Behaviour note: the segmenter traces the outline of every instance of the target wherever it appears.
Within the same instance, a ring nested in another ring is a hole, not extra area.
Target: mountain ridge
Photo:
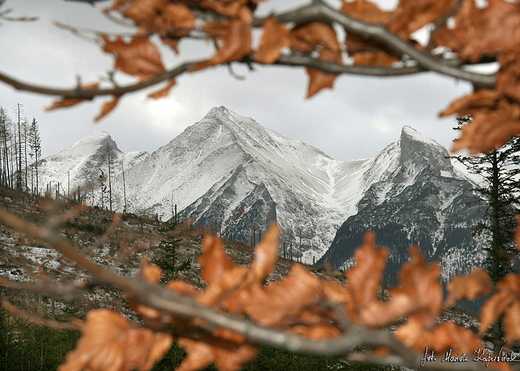
[[[470,186],[463,169],[454,167],[445,148],[408,126],[404,126],[398,140],[390,144],[376,156],[366,159],[342,161],[334,159],[315,147],[264,128],[251,118],[241,116],[221,106],[212,108],[201,120],[185,129],[182,133],[150,154],[141,152],[125,155],[115,146],[116,158],[125,166],[115,166],[112,187],[117,196],[114,202],[115,209],[156,214],[163,220],[171,218],[176,204],[182,218],[194,217],[196,224],[217,226],[220,234],[245,242],[250,242],[252,230],[264,232],[270,221],[276,221],[282,228],[281,243],[298,248],[293,253],[298,256],[301,239],[303,259],[307,262],[320,259],[336,239],[336,231],[350,218],[354,217],[367,207],[366,211],[385,206],[393,198],[398,200],[406,189],[434,174],[443,179],[452,179]],[[82,163],[88,170],[78,170],[78,162],[56,168],[44,166],[41,171],[56,177],[61,172],[61,182],[68,173],[88,173],[90,178],[96,180],[96,174],[104,165],[98,150],[84,156],[90,160]],[[106,134],[97,134],[100,143],[111,143]],[[71,182],[75,188],[84,177],[73,176]],[[99,204],[100,195],[93,192],[93,204]],[[68,154],[65,150],[60,152],[64,164]]]

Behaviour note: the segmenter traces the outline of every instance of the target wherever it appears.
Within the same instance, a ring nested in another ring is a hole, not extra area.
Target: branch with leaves
[[[387,301],[379,298],[380,286],[388,255],[388,250],[376,246],[374,234],[368,233],[363,244],[355,253],[356,265],[345,273],[347,284],[342,284],[333,279],[320,279],[296,263],[286,278],[265,284],[277,258],[279,228],[273,224],[255,249],[256,255],[250,267],[238,266],[228,258],[218,236],[207,235],[204,240],[200,260],[203,278],[208,284],[203,291],[184,281],[173,280],[163,285],[158,283],[163,271],[145,259],[141,262],[140,276],[136,278],[119,275],[92,262],[67,240],[57,233],[53,222],[38,226],[0,209],[0,221],[46,243],[89,271],[92,283],[110,286],[122,291],[130,305],[144,320],[144,327],[132,324],[122,315],[106,309],[89,311],[85,322],[79,324],[83,336],[60,370],[150,369],[168,350],[174,341],[187,350],[187,356],[177,370],[198,370],[214,362],[220,370],[239,370],[243,364],[254,360],[260,344],[296,353],[367,361],[384,365],[390,364],[436,370],[482,370],[487,368],[483,362],[460,363],[424,362],[426,348],[441,354],[449,350],[472,357],[474,350],[486,348],[479,335],[452,322],[439,323],[437,319],[441,313],[463,299],[473,299],[492,291],[490,277],[482,270],[474,270],[468,276],[454,278],[447,287],[449,294],[445,301],[440,281],[440,266],[436,263],[427,263],[417,247],[410,250],[411,260],[403,265],[400,274],[400,285],[393,288]],[[504,314],[507,340],[510,345],[520,340],[518,306],[520,275],[510,274],[496,286],[496,292],[487,302],[482,310],[480,334],[485,334],[489,326]],[[88,289],[89,284],[82,283],[74,290],[46,289],[57,294],[81,293]],[[23,288],[30,285],[1,280],[0,285]],[[500,370],[510,370],[510,364],[505,361],[491,364]],[[401,323],[393,333],[385,327],[397,322]],[[5,307],[17,312],[8,302]],[[364,352],[356,351],[363,346]]]
[[[520,42],[520,9],[517,3],[504,0],[491,0],[486,7],[478,7],[474,0],[430,0],[424,1],[400,0],[395,10],[385,11],[368,0],[345,1],[336,9],[323,0],[315,0],[285,12],[273,11],[269,17],[256,16],[258,5],[267,0],[228,0],[206,1],[180,0],[115,0],[104,12],[111,20],[135,27],[129,43],[120,36],[113,38],[101,33],[94,35],[103,52],[114,55],[116,71],[136,77],[138,82],[123,86],[116,83],[112,71],[103,83],[82,84],[70,89],[51,88],[27,83],[0,72],[0,80],[18,89],[44,94],[62,96],[49,109],[71,106],[100,95],[112,95],[112,100],[104,104],[97,121],[114,109],[123,95],[165,82],[165,86],[149,97],[160,98],[168,95],[178,76],[215,66],[242,63],[251,67],[255,64],[305,67],[309,80],[307,94],[309,98],[325,88],[332,88],[335,78],[342,74],[358,74],[376,76],[391,76],[429,71],[471,82],[474,86],[474,92],[453,102],[441,115],[472,115],[475,119],[462,130],[462,137],[454,145],[453,150],[468,148],[471,153],[486,152],[503,144],[511,137],[520,133],[520,59],[518,53]],[[179,43],[184,39],[210,39],[217,50],[208,60],[188,61],[167,69],[162,62],[156,42],[157,36],[163,44],[180,54]],[[471,72],[466,67],[498,61],[500,67],[495,74]],[[414,32],[429,28],[429,39],[426,46],[414,40]],[[258,43],[252,41],[255,28],[263,33]],[[73,27],[60,25],[76,34],[82,33]],[[338,28],[345,30],[345,39],[340,39]]]

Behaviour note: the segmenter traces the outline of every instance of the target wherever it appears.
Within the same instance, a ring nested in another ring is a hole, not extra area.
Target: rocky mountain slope
[[[447,280],[449,275],[465,273],[471,267],[481,263],[483,256],[478,250],[478,242],[472,237],[472,225],[484,215],[485,207],[473,193],[471,184],[465,175],[464,169],[454,166],[446,149],[409,127],[404,127],[399,141],[391,144],[374,159],[374,163],[389,163],[379,181],[373,182],[358,203],[358,212],[347,219],[339,229],[330,248],[321,259],[320,264],[328,261],[336,267],[346,268],[353,264],[353,252],[362,242],[363,235],[368,229],[377,232],[377,243],[390,249],[390,255],[387,267],[387,278],[395,282],[398,267],[408,258],[407,248],[412,245],[418,245],[429,258],[440,260],[443,268],[443,278]]]

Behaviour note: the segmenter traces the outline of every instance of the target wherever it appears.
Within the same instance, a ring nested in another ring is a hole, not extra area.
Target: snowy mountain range
[[[462,231],[460,249],[475,249],[471,240],[471,222],[482,213],[482,207],[475,203],[469,176],[464,168],[451,162],[446,149],[406,125],[398,141],[389,145],[377,157],[360,160],[337,161],[316,148],[266,129],[250,118],[243,117],[223,107],[214,107],[198,122],[190,126],[174,139],[151,154],[144,152],[122,153],[107,133],[98,131],[59,153],[45,158],[40,165],[40,184],[54,188],[60,183],[60,193],[91,183],[87,197],[95,204],[100,204],[102,197],[107,197],[96,182],[103,171],[105,180],[109,172],[114,210],[155,214],[164,220],[171,219],[176,204],[181,218],[194,217],[195,224],[216,226],[220,235],[250,243],[252,230],[265,231],[270,221],[276,221],[282,228],[282,242],[293,247],[293,256],[299,256],[301,250],[305,262],[330,260],[337,267],[349,264],[350,246],[359,245],[361,230],[385,225],[389,231],[400,229],[399,240],[405,250],[410,243],[420,243],[430,256],[453,262],[457,254],[448,247],[453,228]],[[377,241],[395,250],[383,235]],[[394,251],[394,261],[400,259]]]

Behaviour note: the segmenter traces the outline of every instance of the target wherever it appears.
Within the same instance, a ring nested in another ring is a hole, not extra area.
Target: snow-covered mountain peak
[[[78,156],[83,156],[95,153],[101,150],[104,150],[108,147],[116,152],[120,152],[115,141],[111,137],[109,133],[100,130],[96,130],[96,131],[60,152],[59,155],[66,155],[75,157]]]
[[[403,126],[400,138],[398,142],[400,150],[400,163],[413,163],[416,167],[421,165],[425,166],[429,166],[438,171],[452,171],[452,165],[450,160],[448,151],[441,145],[435,141],[425,136],[409,126]]]

